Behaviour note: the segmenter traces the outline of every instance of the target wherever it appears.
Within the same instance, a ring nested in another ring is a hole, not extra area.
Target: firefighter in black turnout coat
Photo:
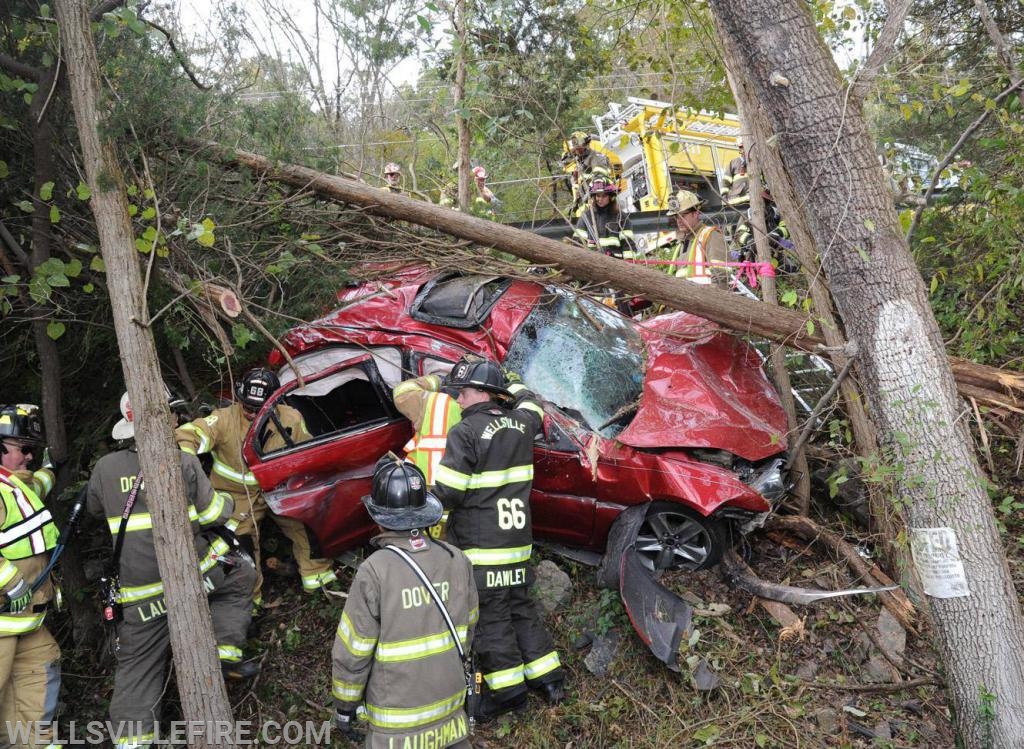
[[[533,476],[533,439],[542,427],[543,409],[521,382],[508,388],[499,365],[486,359],[465,357],[454,366],[444,385],[459,391],[458,401],[463,410],[462,421],[449,431],[446,452],[435,475],[437,493],[450,512],[448,536],[472,561],[480,602],[480,615],[474,647],[486,687],[477,715],[484,720],[524,705],[529,687],[539,689],[552,704],[562,701],[564,676],[559,657],[527,591],[531,575],[532,532],[529,500]]]

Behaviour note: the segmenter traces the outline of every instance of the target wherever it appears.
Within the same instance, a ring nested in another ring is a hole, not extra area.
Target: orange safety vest
[[[444,454],[448,431],[461,420],[461,411],[456,400],[445,393],[433,392],[428,397],[422,421],[414,435],[404,447],[407,453],[407,459],[414,463],[424,474],[428,486],[434,486],[434,474]]]
[[[686,265],[678,267],[675,273],[676,277],[681,277],[696,283],[704,285],[711,285],[713,281],[710,272],[710,264],[707,260],[706,247],[712,233],[717,230],[714,226],[705,226],[697,234],[693,236],[689,242]],[[672,257],[673,262],[678,259],[678,253]],[[677,246],[676,253],[680,247]]]

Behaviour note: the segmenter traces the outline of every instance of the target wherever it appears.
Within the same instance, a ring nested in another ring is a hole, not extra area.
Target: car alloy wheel
[[[638,531],[634,547],[647,567],[656,573],[666,570],[701,570],[712,566],[720,560],[724,542],[723,526],[720,521],[708,518],[702,518],[683,508],[665,503],[658,503],[651,507]]]

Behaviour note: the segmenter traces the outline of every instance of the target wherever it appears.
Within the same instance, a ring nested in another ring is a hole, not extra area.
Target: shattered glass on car
[[[608,308],[581,297],[575,297],[559,289],[549,288],[546,294],[516,332],[505,360],[506,368],[515,371],[539,394],[605,437],[612,438],[624,429],[635,412],[642,391],[644,364],[644,346],[641,338],[629,321]]]

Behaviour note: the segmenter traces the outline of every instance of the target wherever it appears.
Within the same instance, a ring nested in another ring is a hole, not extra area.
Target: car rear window
[[[424,285],[411,306],[410,313],[413,318],[424,322],[456,328],[472,328],[480,326],[511,282],[509,278],[475,275],[442,275]]]

